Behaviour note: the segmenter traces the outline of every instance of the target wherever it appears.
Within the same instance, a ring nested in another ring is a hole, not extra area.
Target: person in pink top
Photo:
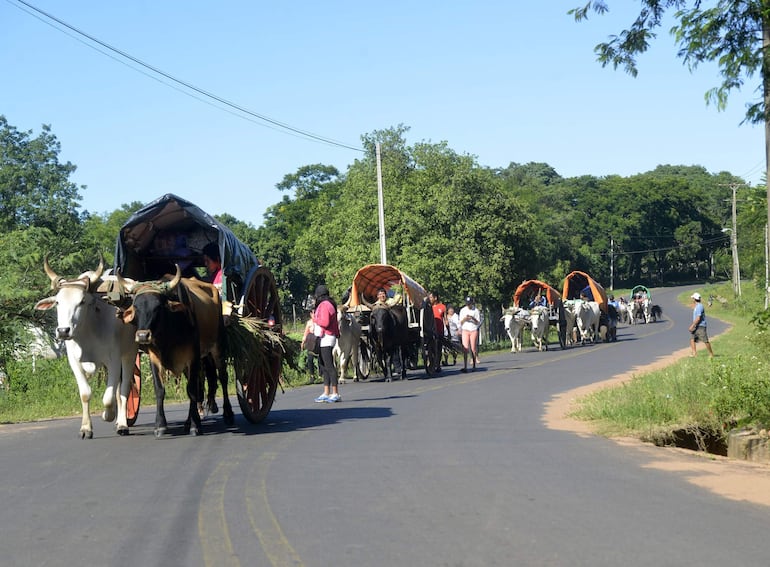
[[[220,255],[218,246],[216,242],[210,242],[203,248],[204,262],[209,277],[208,282],[212,284],[219,289],[221,294],[222,288],[222,268]]]
[[[328,402],[332,403],[341,401],[341,397],[338,391],[338,377],[334,363],[333,350],[340,333],[337,315],[337,305],[331,298],[327,287],[321,283],[315,291],[314,334],[320,339],[319,372],[323,378],[324,390],[322,394],[314,400],[318,402]]]

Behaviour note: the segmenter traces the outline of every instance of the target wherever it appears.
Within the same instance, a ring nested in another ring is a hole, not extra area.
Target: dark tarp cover
[[[538,291],[546,290],[546,299],[549,305],[555,305],[561,298],[561,294],[553,287],[541,281],[532,279],[534,280],[526,280],[521,283],[514,292],[513,301],[514,306],[520,307],[527,309],[530,301],[537,295]],[[524,300],[525,305],[520,304]]]
[[[117,238],[114,268],[120,268],[123,275],[141,281],[157,279],[163,275],[174,271],[174,263],[190,262],[194,265],[202,265],[202,249],[208,243],[217,242],[225,278],[233,278],[241,285],[246,282],[249,273],[259,267],[259,262],[253,252],[235,237],[232,231],[192,203],[172,194],[167,194],[146,205],[134,213],[121,228]]]
[[[590,276],[586,273],[581,271],[574,271],[567,275],[564,281],[562,297],[566,301],[580,298],[580,292],[586,287],[590,287],[593,294],[594,301],[598,303],[601,310],[607,312],[608,299],[604,288]]]

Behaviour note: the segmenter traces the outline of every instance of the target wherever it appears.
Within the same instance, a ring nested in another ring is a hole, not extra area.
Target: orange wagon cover
[[[380,287],[388,290],[395,285],[402,286],[411,304],[419,306],[427,294],[423,287],[401,271],[393,266],[384,264],[370,264],[358,270],[354,277],[348,306],[353,307],[360,305],[360,298],[362,293],[366,300],[372,303],[376,301],[377,291]]]
[[[590,276],[586,273],[581,271],[574,271],[567,275],[564,281],[562,297],[566,300],[579,299],[581,290],[589,286],[593,294],[594,300],[598,303],[601,310],[607,312],[608,299],[604,288]]]
[[[520,307],[520,301],[523,295],[531,296],[534,297],[537,293],[538,290],[546,290],[546,299],[549,305],[553,305],[561,298],[561,294],[556,289],[541,281],[532,279],[534,280],[526,280],[521,283],[514,292],[513,303],[515,306]]]

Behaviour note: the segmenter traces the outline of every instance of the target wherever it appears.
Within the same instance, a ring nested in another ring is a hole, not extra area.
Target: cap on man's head
[[[701,295],[697,292],[696,292],[691,295],[692,296],[690,297],[696,301],[700,301],[701,299]]]
[[[466,304],[470,304],[474,303],[473,297],[471,296],[466,296],[465,301]]]
[[[328,296],[329,295],[329,291],[326,285],[322,284],[319,284],[316,288],[314,296],[317,298],[324,296]]]

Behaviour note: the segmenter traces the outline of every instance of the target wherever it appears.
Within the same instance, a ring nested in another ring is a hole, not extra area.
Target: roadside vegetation
[[[766,318],[757,319],[756,314],[764,308],[764,291],[756,286],[746,285],[740,298],[734,299],[730,284],[703,287],[700,291],[705,301],[711,296],[715,298],[711,307],[707,307],[707,317],[723,319],[733,326],[719,337],[710,337],[716,356],[712,359],[699,343],[696,358],[686,357],[663,369],[637,376],[617,386],[599,390],[578,400],[571,417],[591,422],[597,433],[608,436],[630,436],[660,445],[683,444],[683,440],[690,440],[700,450],[708,450],[710,446],[724,444],[731,429],[739,428],[767,429],[770,424],[770,337]],[[683,294],[679,299],[686,304],[690,303],[689,294]],[[688,345],[686,333],[682,338],[682,348]]]

